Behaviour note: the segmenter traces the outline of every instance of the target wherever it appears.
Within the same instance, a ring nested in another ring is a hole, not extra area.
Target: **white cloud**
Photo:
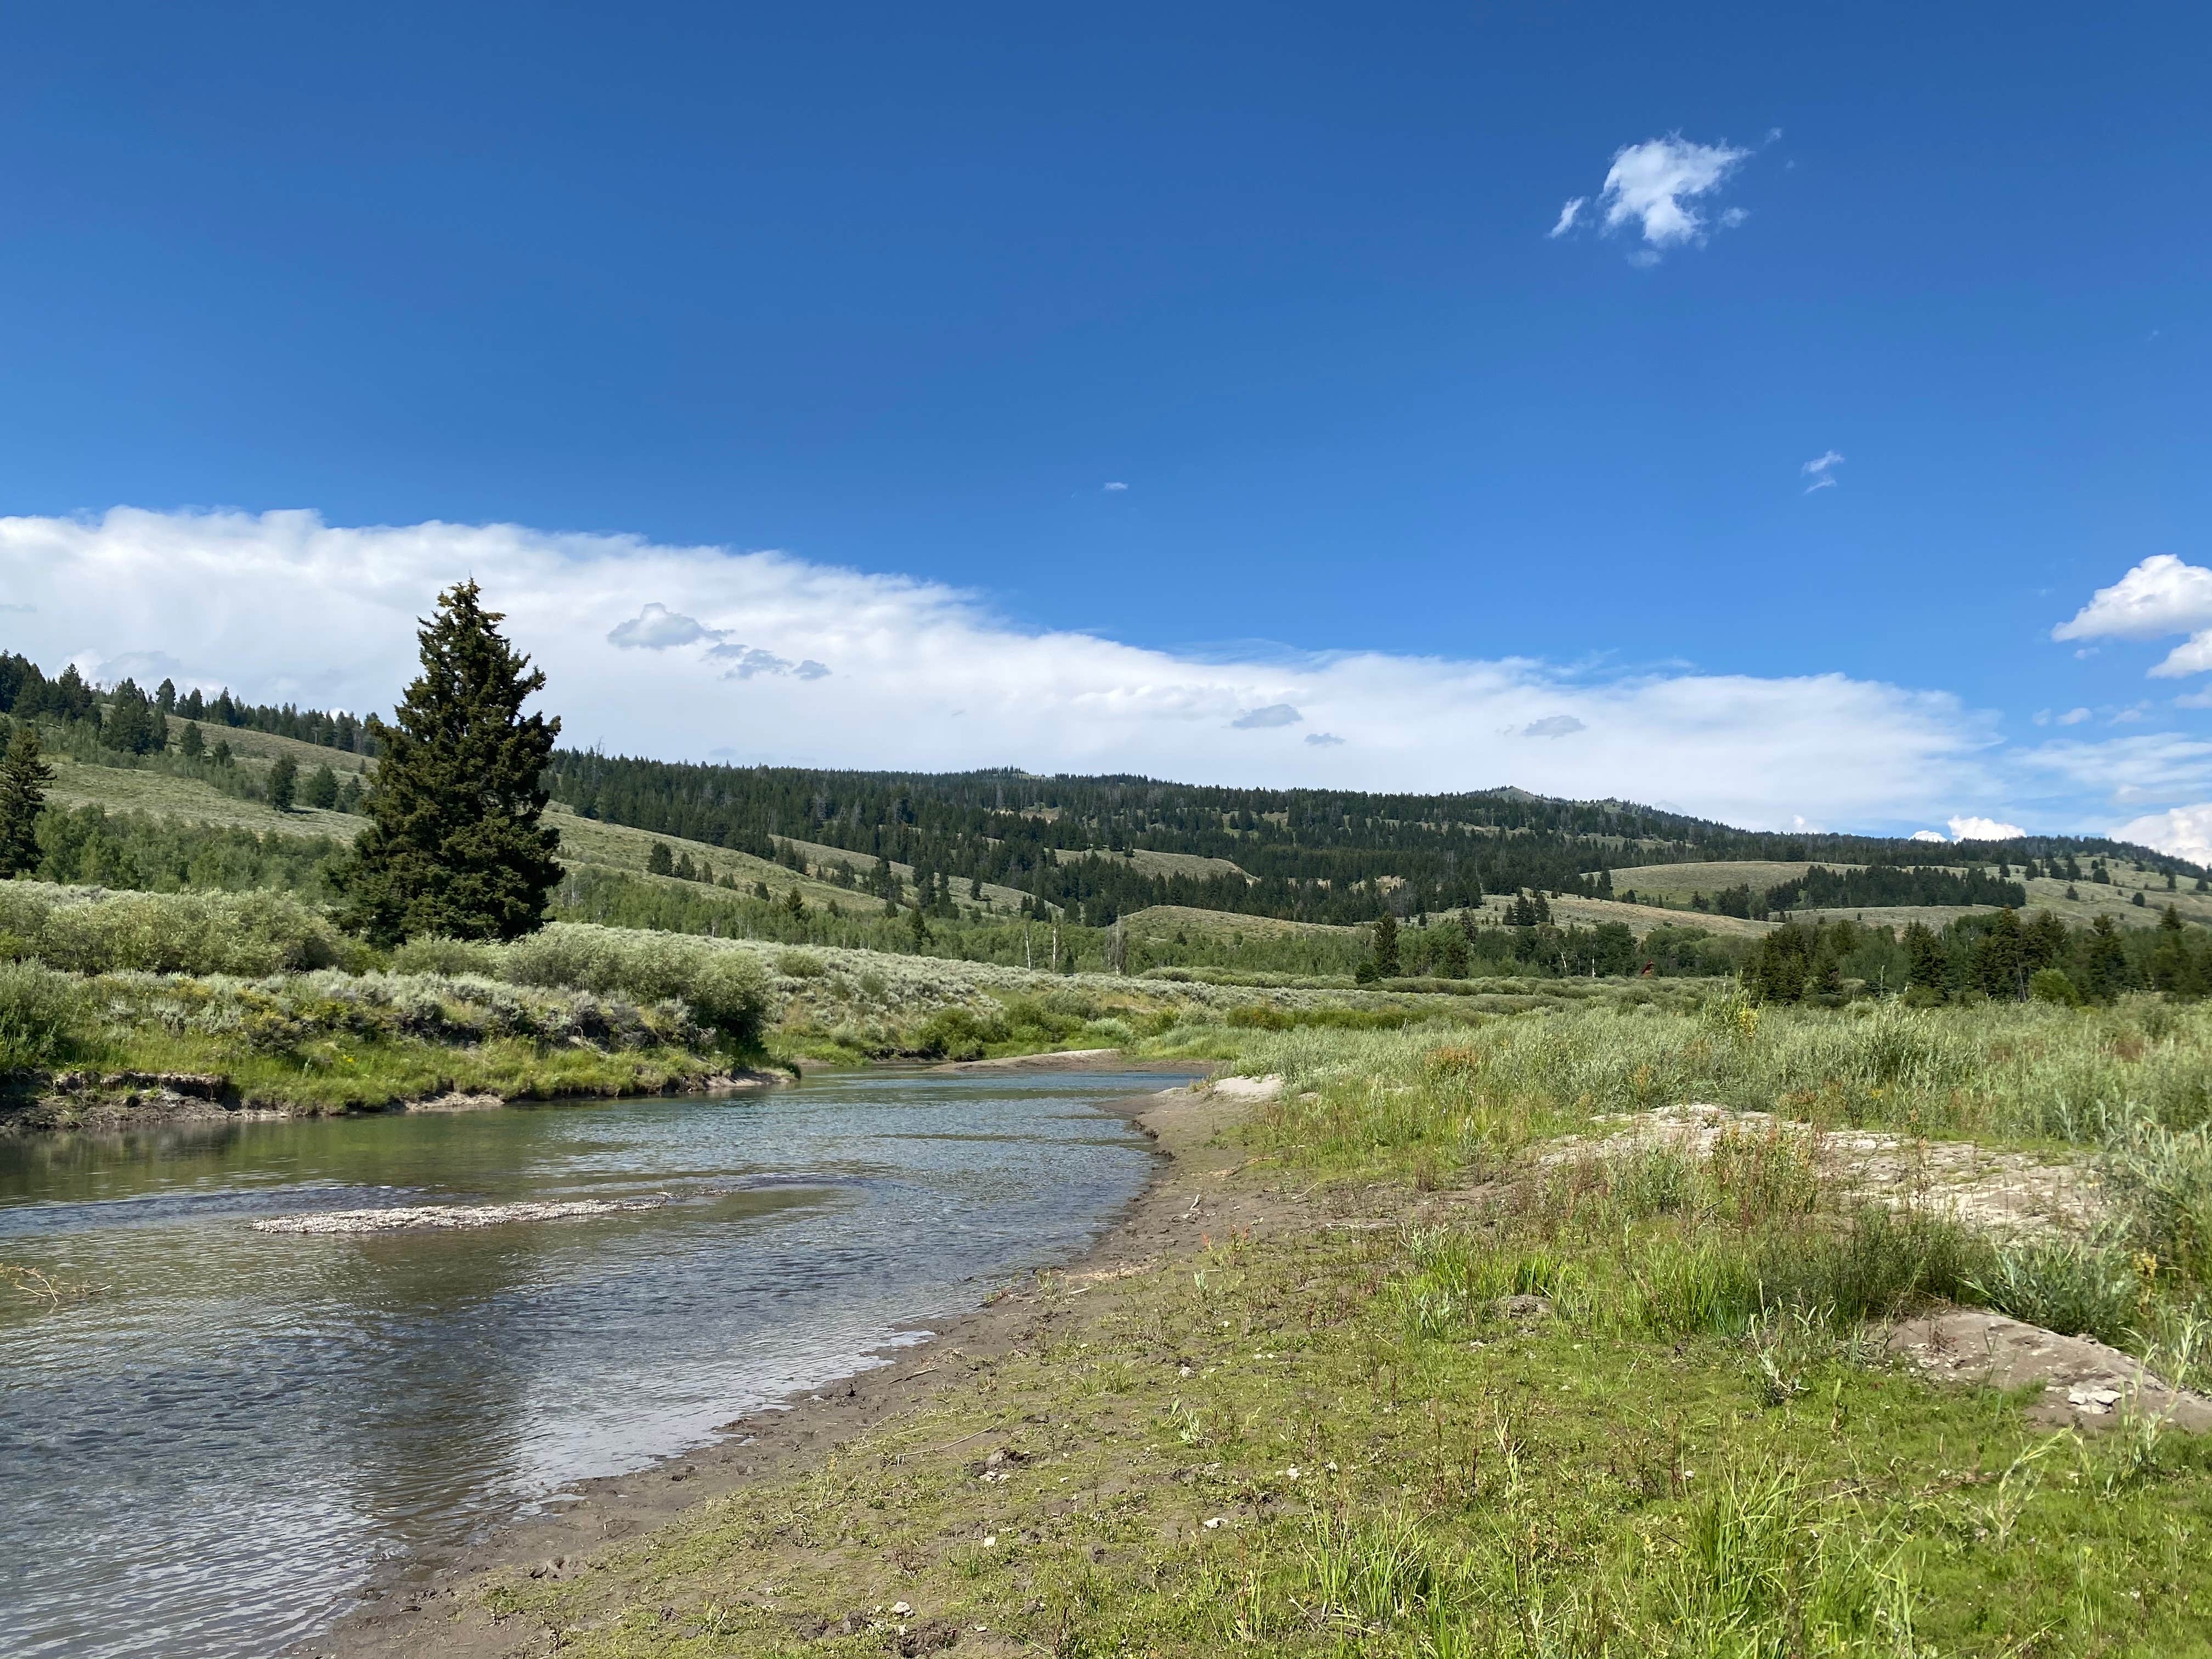
[[[1563,206],[1553,227],[1547,234],[1548,238],[1555,239],[1566,234],[1578,221],[1589,198],[1577,196],[1569,199]]]
[[[37,609],[10,625],[10,645],[43,661],[125,661],[132,653],[171,652],[194,684],[226,683],[254,699],[356,709],[388,708],[412,669],[415,627],[441,587],[472,573],[550,679],[544,704],[565,717],[564,740],[672,757],[701,757],[738,742],[749,760],[939,770],[1018,763],[1047,771],[1128,772],[1203,781],[1453,791],[1510,783],[1551,794],[1675,801],[1680,809],[1750,826],[1781,827],[1794,815],[1856,826],[1932,817],[1960,795],[2003,796],[1993,722],[1948,695],[1827,674],[1766,678],[1668,669],[1598,681],[1533,659],[1467,660],[1360,652],[1199,653],[1146,649],[1079,632],[1036,632],[1006,623],[975,597],[934,583],[820,566],[781,552],[741,552],[494,525],[331,527],[310,512],[173,514],[117,509],[98,519],[0,518],[0,591]],[[1259,744],[1231,722],[1279,706],[1342,744]],[[1575,742],[1528,742],[1518,734],[1558,719],[1581,724]],[[756,649],[789,667],[730,679]],[[607,636],[628,623],[640,642],[625,647]],[[696,639],[648,647],[695,626]],[[2212,797],[2209,783],[2168,799]]]
[[[1804,463],[1801,468],[1801,474],[1810,477],[1813,481],[1806,486],[1805,494],[1835,486],[1838,481],[1832,470],[1844,464],[1845,457],[1832,449],[1817,458]]]
[[[609,642],[621,648],[666,649],[709,638],[720,639],[720,632],[706,629],[693,617],[675,613],[658,602],[645,605],[637,616],[618,624],[606,636]]]
[[[1924,829],[1912,832],[1909,839],[1913,842],[1942,843],[1948,842],[1948,837],[1942,831]]]
[[[2055,722],[2061,726],[2069,726],[2083,723],[2092,719],[2092,711],[2085,707],[2077,707],[2055,716]]]
[[[2022,827],[1983,817],[1971,816],[1954,816],[1947,820],[1954,839],[1960,842],[1996,842],[2019,838],[2027,833]]]
[[[2174,707],[2191,709],[2212,708],[2212,687],[2208,687],[2194,692],[2179,695],[2171,700]]]
[[[2131,802],[2212,793],[2212,743],[2176,733],[2149,733],[2092,742],[2072,739],[2051,741],[2018,753],[2014,762],[2021,768],[2055,775],[2078,790],[2092,791],[2112,801]]]
[[[1314,732],[1307,735],[1304,740],[1307,745],[1317,747],[1328,747],[1340,746],[1346,741],[1342,738],[1333,733],[1322,732]]]
[[[1751,152],[1723,145],[1706,145],[1683,139],[1678,133],[1626,147],[1615,153],[1600,194],[1602,228],[1609,233],[1632,223],[1638,225],[1650,253],[1702,239],[1706,222],[1692,204],[1717,191]],[[1741,223],[1741,214],[1723,216],[1725,224]],[[1571,222],[1564,212],[1556,235]]]
[[[1279,727],[1301,723],[1303,716],[1297,708],[1287,703],[1277,703],[1256,708],[1240,715],[1230,723],[1236,729],[1264,729]]]
[[[2114,585],[2100,590],[2074,618],[2052,629],[2054,641],[2110,637],[2146,640],[2212,626],[2212,569],[2192,566],[2169,554],[2146,557]]]
[[[1101,486],[1103,493],[1116,493],[1126,492],[1129,487],[1125,482],[1109,481]]]
[[[729,629],[710,628],[690,616],[676,612],[659,602],[648,602],[635,617],[618,624],[605,637],[617,648],[663,651],[703,641],[710,642],[704,658],[729,664],[721,678],[747,680],[758,674],[787,675],[810,681],[825,677],[831,672],[822,663],[811,659],[796,664],[769,651],[733,640]]]
[[[2109,638],[2150,640],[2181,632],[2193,636],[2148,672],[2154,677],[2178,677],[2212,670],[2212,569],[2190,565],[2171,554],[2146,557],[2111,586],[2100,589],[2073,618],[2052,629],[2054,641]]]
[[[1532,721],[1521,729],[1521,736],[1549,738],[1562,738],[1587,729],[1585,723],[1573,715],[1554,714]]]
[[[2113,839],[2142,844],[2203,866],[2212,866],[2212,803],[2199,803],[2139,817],[2108,830]]]
[[[2150,676],[2155,678],[2177,678],[2212,670],[2212,629],[2201,630],[2169,653],[2168,656],[2149,671]]]

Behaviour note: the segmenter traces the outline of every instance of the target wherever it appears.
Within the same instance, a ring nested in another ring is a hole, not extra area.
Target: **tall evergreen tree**
[[[1950,957],[1940,936],[1920,921],[1913,921],[1905,928],[1902,942],[1906,951],[1908,986],[1939,1000],[1948,997],[1952,975]]]
[[[281,755],[273,764],[267,784],[270,804],[277,811],[289,811],[295,805],[298,789],[298,769],[296,762],[289,755]]]
[[[36,821],[44,805],[46,787],[53,781],[52,769],[44,762],[36,732],[27,722],[18,722],[0,761],[0,877],[10,877],[37,868],[41,855],[35,833]]]
[[[2130,975],[2127,956],[2117,927],[2110,915],[2100,913],[2094,919],[2085,954],[2086,989],[2095,1000],[2108,1001],[2127,988]]]
[[[514,939],[541,926],[550,893],[561,878],[557,832],[539,822],[548,797],[540,781],[561,722],[521,710],[545,680],[496,629],[503,617],[482,607],[480,589],[471,579],[441,594],[437,613],[419,631],[422,673],[409,687],[392,724],[372,716],[367,726],[380,756],[362,808],[372,821],[333,879],[346,900],[341,915],[349,926],[380,941],[429,933],[474,939]]]
[[[1373,930],[1373,957],[1378,977],[1396,977],[1401,970],[1397,918],[1387,910],[1377,919]]]

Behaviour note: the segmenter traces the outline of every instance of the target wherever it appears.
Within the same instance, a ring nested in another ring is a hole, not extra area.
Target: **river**
[[[1080,1254],[1145,1182],[1150,1163],[1143,1136],[1096,1103],[1172,1086],[1155,1073],[820,1073],[797,1087],[727,1099],[664,1098],[312,1121],[228,1121],[116,1135],[57,1135],[0,1142],[0,1261],[101,1291],[53,1307],[0,1284],[0,1645],[21,1659],[228,1659],[278,1652],[340,1617],[383,1564],[445,1553],[503,1522],[538,1510],[574,1480],[622,1473],[711,1438],[716,1425],[860,1366],[980,1300],[1008,1277]],[[338,1209],[577,1199],[656,1200],[657,1208],[460,1231],[320,1236],[254,1231],[255,1218]]]

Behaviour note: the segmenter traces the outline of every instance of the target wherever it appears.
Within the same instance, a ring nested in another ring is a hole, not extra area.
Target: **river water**
[[[671,1098],[319,1121],[228,1122],[124,1135],[33,1137],[0,1144],[0,1261],[106,1290],[51,1309],[0,1284],[0,1649],[9,1655],[222,1659],[276,1653],[342,1614],[382,1562],[444,1551],[553,1500],[565,1482],[624,1472],[711,1437],[714,1427],[917,1339],[914,1328],[976,1305],[994,1283],[1081,1252],[1146,1181],[1143,1136],[1095,1103],[1172,1085],[1157,1075],[852,1073],[734,1100]],[[253,1218],[337,1208],[667,1195],[659,1208],[463,1231],[319,1237],[252,1231]]]

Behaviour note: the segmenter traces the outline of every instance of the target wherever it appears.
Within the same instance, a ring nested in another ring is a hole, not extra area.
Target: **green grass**
[[[542,1626],[580,1656],[872,1654],[897,1650],[896,1629],[988,1628],[1023,1650],[1061,1655],[1911,1655],[2203,1654],[2212,1454],[2180,1437],[2091,1444],[2027,1426],[2014,1397],[1943,1392],[1866,1361],[1845,1332],[1784,1314],[1732,1329],[1670,1311],[1656,1324],[1634,1278],[1484,1237],[1462,1238],[1478,1298],[1518,1286],[1562,1294],[1551,1316],[1520,1319],[1479,1302],[1465,1318],[1426,1324],[1407,1316],[1408,1295],[1437,1268],[1433,1234],[1316,1231],[1266,1242],[1218,1241],[1194,1261],[1105,1285],[1046,1286],[1053,1335],[999,1360],[944,1356],[956,1383],[934,1406],[867,1436],[810,1472],[704,1508],[563,1583],[505,1579],[490,1592],[515,1635]],[[1006,1449],[1002,1479],[981,1480],[990,1449]]]
[[[2212,1443],[2138,1420],[2094,1441],[2034,1427],[2024,1394],[1939,1388],[1882,1358],[1881,1322],[1934,1297],[1978,1301],[2132,1342],[2177,1378],[2200,1362],[2212,1169],[2204,1082],[2212,1014],[2139,1000],[2112,1010],[1626,1011],[1594,1006],[1457,1027],[1236,1032],[1242,1070],[1283,1073],[1288,1089],[1185,1183],[1297,1221],[1258,1237],[1217,1230],[1121,1277],[1041,1283],[1032,1340],[999,1358],[939,1350],[945,1392],[806,1469],[705,1506],[559,1583],[506,1577],[484,1591],[509,1632],[586,1656],[881,1654],[959,1632],[980,1650],[1064,1655],[1698,1656],[2181,1656],[2212,1653]],[[2068,1136],[2106,1164],[2117,1220],[2107,1238],[2003,1243],[1932,1213],[1869,1207],[1829,1182],[1804,1131],[1779,1127],[1722,1135],[1711,1156],[1593,1140],[1566,1161],[1535,1162],[1535,1147],[1605,1114],[1692,1097],[2022,1145]]]

